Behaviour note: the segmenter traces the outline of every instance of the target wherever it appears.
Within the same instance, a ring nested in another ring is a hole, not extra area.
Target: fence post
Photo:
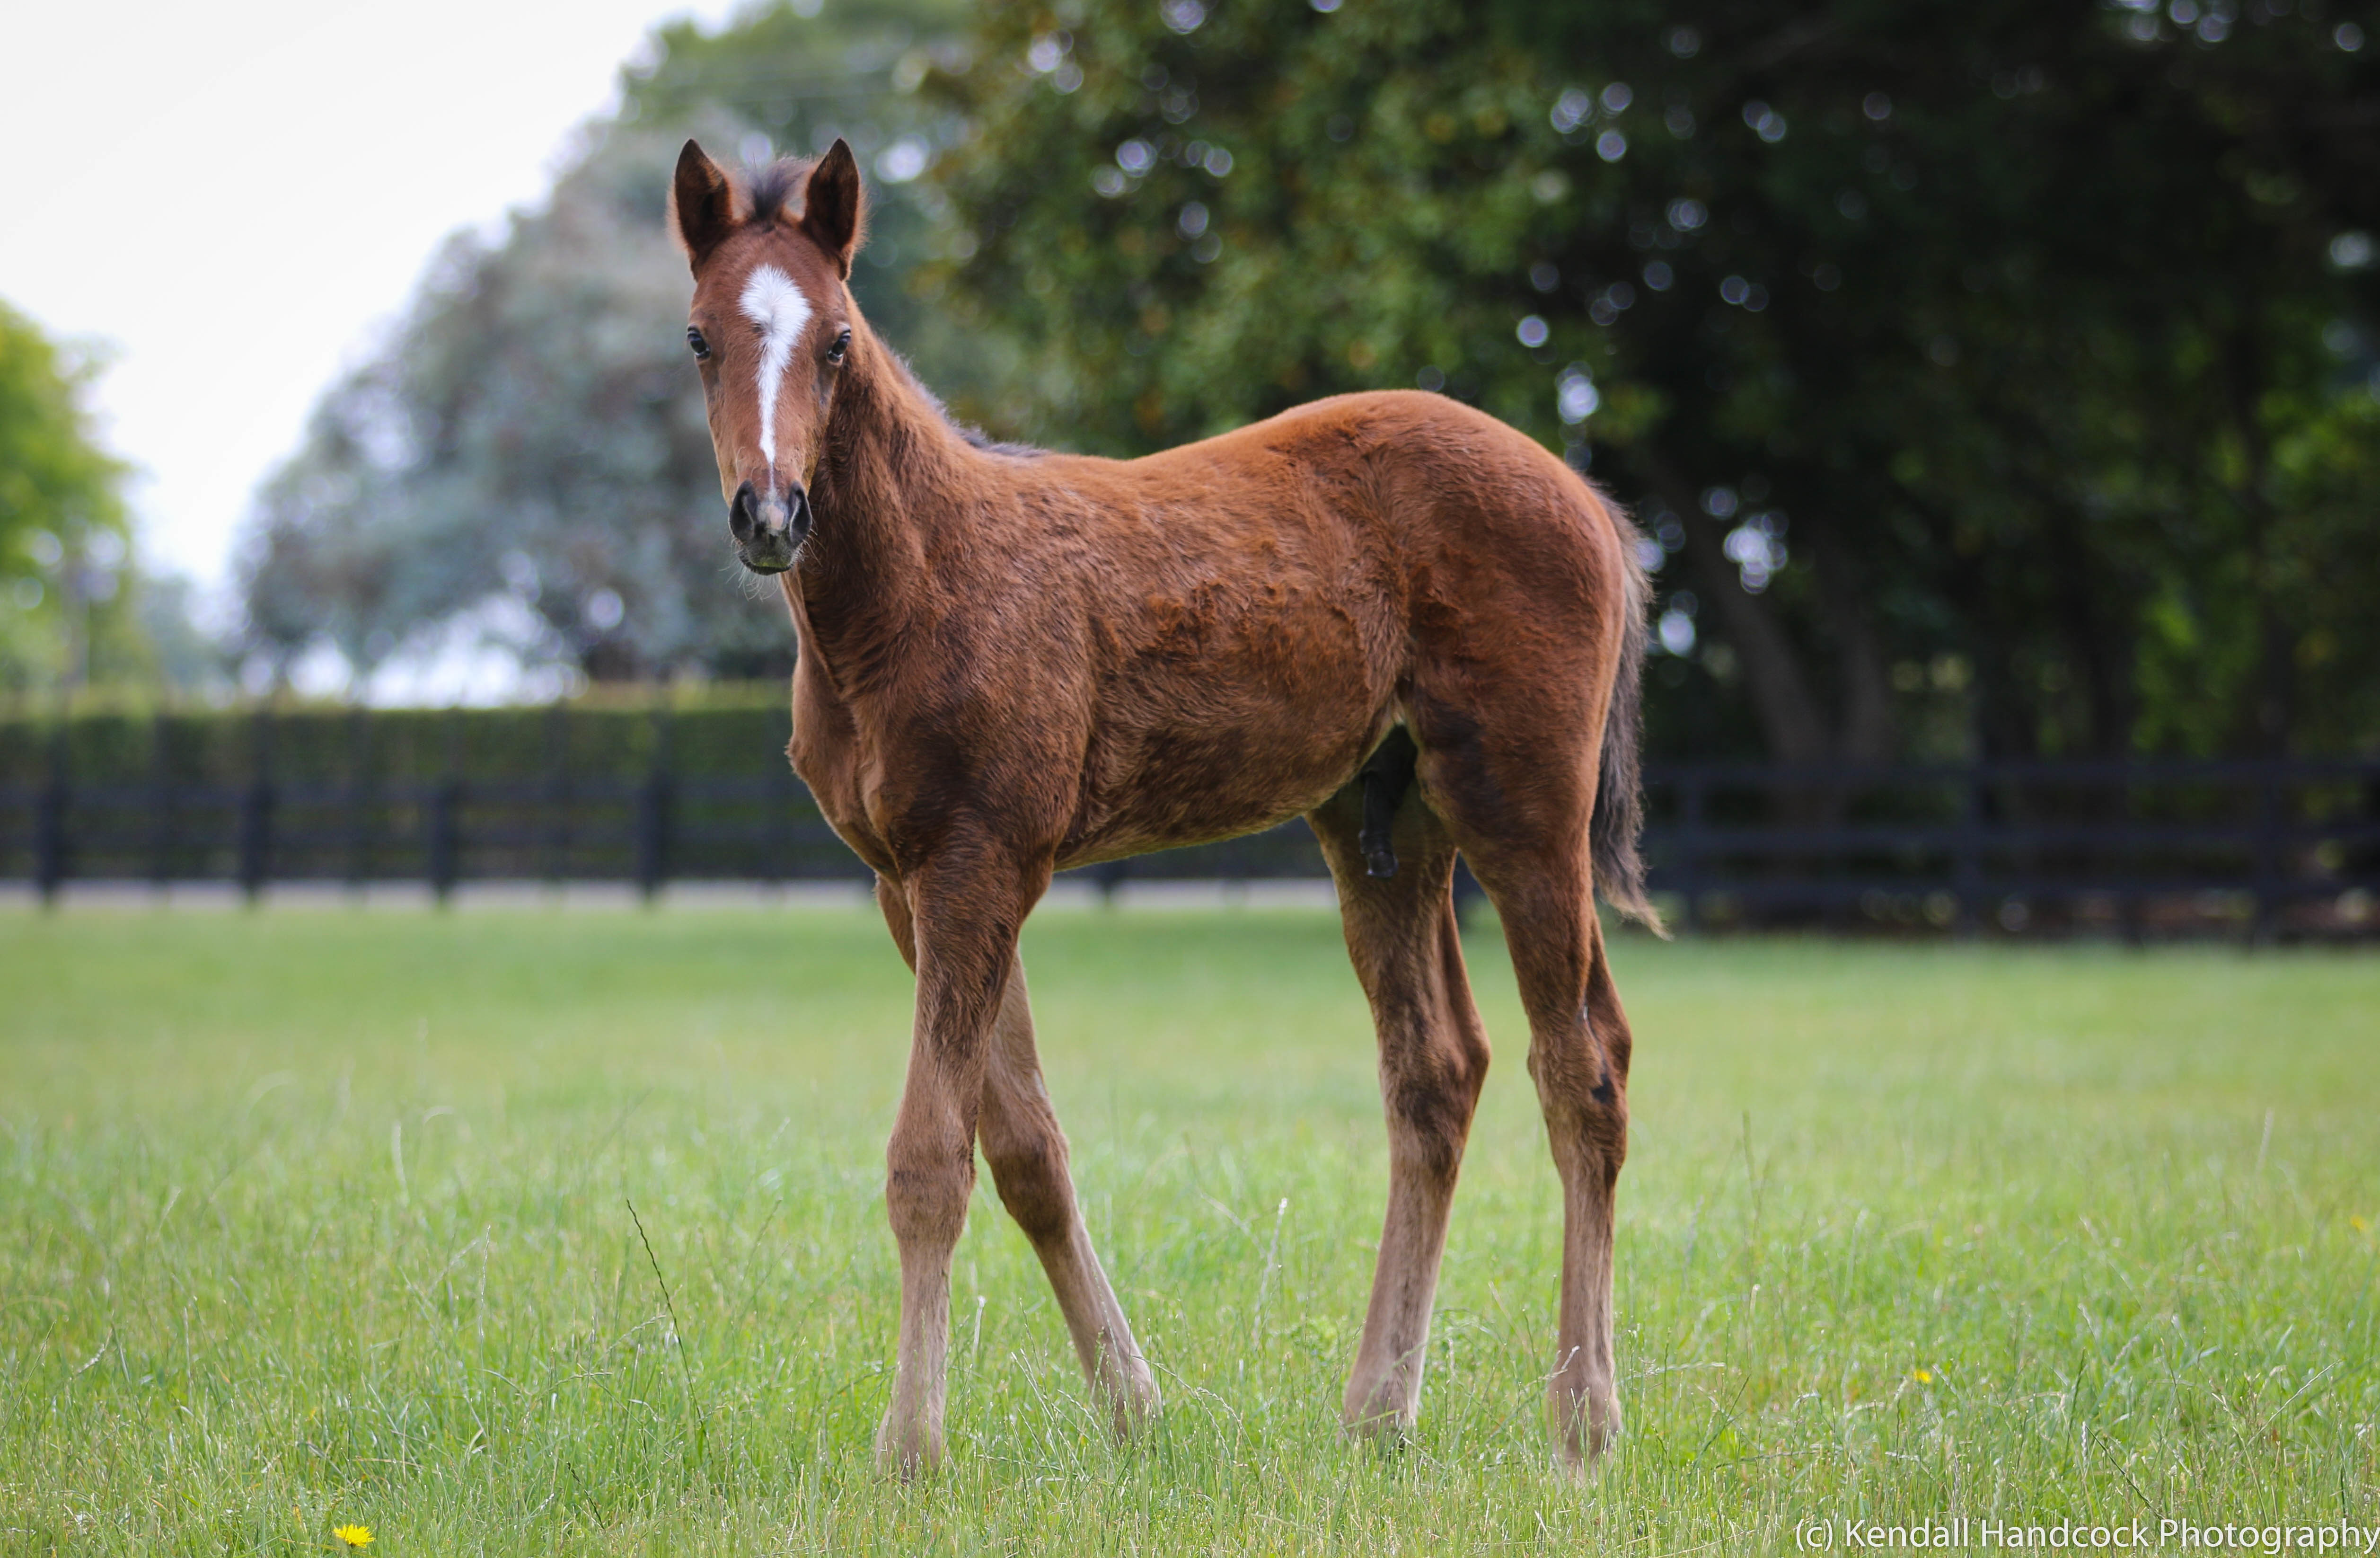
[[[568,875],[571,796],[568,765],[569,735],[567,701],[559,694],[546,711],[543,722],[544,801],[546,815],[538,841],[543,876],[550,887],[558,889]]]
[[[371,818],[372,785],[371,763],[371,736],[369,707],[358,703],[350,712],[346,796],[348,862],[347,874],[351,891],[362,893],[372,876],[373,855]]]
[[[272,780],[273,732],[271,705],[265,702],[256,710],[252,730],[252,769],[249,783],[242,791],[237,830],[237,879],[245,899],[251,907],[258,902],[270,870],[272,813],[273,799]]]
[[[172,767],[171,725],[167,711],[161,706],[152,717],[152,776],[153,810],[150,845],[152,884],[161,895],[167,889],[173,875],[175,797]]]
[[[1961,786],[1961,820],[1953,868],[1953,889],[1957,903],[1957,925],[1960,935],[1970,938],[1980,931],[1984,877],[1982,857],[1986,792],[1985,770],[1978,763],[1962,772]]]
[[[460,874],[460,838],[459,811],[463,797],[463,785],[459,772],[459,712],[450,707],[443,722],[443,773],[431,790],[425,845],[425,867],[435,903],[443,907],[448,904]]]
[[[448,903],[459,875],[459,834],[457,814],[461,798],[461,782],[450,775],[436,782],[431,793],[426,852],[428,879],[436,903],[443,907]]]
[[[1678,877],[1683,902],[1683,924],[1691,931],[1699,932],[1706,927],[1702,908],[1702,863],[1706,847],[1704,836],[1707,786],[1706,776],[1698,767],[1688,769],[1682,782],[1681,822],[1678,836]]]
[[[652,712],[654,742],[651,764],[638,795],[635,846],[637,882],[641,898],[649,905],[655,901],[668,871],[667,851],[671,800],[670,763],[670,728],[665,688]]]
[[[2125,945],[2142,945],[2147,939],[2147,927],[2141,921],[2145,895],[2139,883],[2149,871],[2149,850],[2144,850],[2135,835],[2119,854],[2121,887],[2116,895],[2116,917]],[[2135,782],[2131,773],[2131,760],[2125,760],[2125,775],[2119,783],[2123,790],[2123,805],[2118,819],[2126,834],[2142,826],[2140,812],[2141,782]]]
[[[2254,911],[2251,925],[2251,945],[2265,945],[2277,938],[2282,890],[2283,822],[2282,780],[2278,762],[2259,765],[2256,844],[2253,870]]]
[[[36,798],[34,819],[35,880],[43,907],[53,907],[68,869],[69,847],[67,831],[67,814],[70,797],[67,778],[68,719],[63,708],[53,736],[47,773]]]
[[[795,780],[788,760],[773,767],[762,803],[767,809],[770,870],[769,881],[782,889],[795,875],[794,812],[796,805]]]

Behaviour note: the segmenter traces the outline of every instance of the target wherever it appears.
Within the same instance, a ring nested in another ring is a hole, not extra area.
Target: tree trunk
[[[2228,493],[2245,517],[2256,594],[2256,626],[2259,663],[2245,711],[2245,746],[2262,755],[2283,756],[2289,750],[2295,702],[2294,636],[2277,600],[2281,562],[2276,554],[2276,516],[2269,497],[2270,442],[2260,413],[2261,394],[2267,376],[2262,332],[2252,311],[2226,335],[2224,369],[2226,408],[2241,445],[2243,473]]]
[[[1680,481],[1666,461],[1647,449],[1637,452],[1659,496],[1678,514],[1686,537],[1685,552],[1707,599],[1719,615],[1728,638],[1742,659],[1746,688],[1772,758],[1791,763],[1821,763],[1834,755],[1833,735],[1795,648],[1770,603],[1742,590],[1735,566],[1723,553],[1723,529],[1704,514],[1690,483]]]

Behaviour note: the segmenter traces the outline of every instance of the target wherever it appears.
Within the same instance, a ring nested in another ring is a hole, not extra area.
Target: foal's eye
[[[844,360],[851,339],[850,331],[846,328],[841,332],[830,347],[827,353],[827,360],[832,364],[839,365]]]
[[[698,360],[707,360],[710,355],[710,348],[698,327],[689,327],[686,334],[688,345],[695,358]]]

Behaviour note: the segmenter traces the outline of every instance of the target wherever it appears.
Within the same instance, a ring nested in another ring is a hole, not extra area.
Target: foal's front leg
[[[1160,1394],[1099,1258],[1080,1211],[1071,1178],[1068,1147],[1040,1074],[1022,963],[1012,968],[991,1047],[979,1126],[980,1145],[1004,1205],[1032,1244],[1053,1289],[1088,1382],[1105,1402],[1118,1436],[1128,1436],[1159,1406]]]
[[[1160,1406],[1160,1393],[1096,1252],[1075,1194],[1068,1165],[1068,1148],[1041,1077],[1024,970],[1020,960],[1012,964],[989,1047],[977,1135],[1002,1201],[1032,1244],[1050,1282],[1089,1382],[1104,1398],[1120,1436],[1138,1427]],[[914,971],[917,962],[915,929],[903,890],[889,880],[880,879],[876,895],[896,943]]]
[[[876,1438],[879,1466],[905,1476],[942,1461],[951,1262],[973,1192],[976,1138],[993,1029],[1014,956],[1020,923],[1041,885],[997,870],[965,873],[927,870],[908,879],[905,895],[914,931],[917,1002],[912,1052],[903,1097],[888,1148],[887,1204],[902,1271],[901,1324],[892,1398]]]

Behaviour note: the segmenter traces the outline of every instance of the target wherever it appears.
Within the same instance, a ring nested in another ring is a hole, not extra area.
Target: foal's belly
[[[1267,828],[1308,811],[1345,785],[1387,727],[1391,700],[1390,679],[1355,652],[1308,658],[1286,672],[1275,659],[1261,667],[1214,662],[1179,676],[1129,678],[1109,690],[1084,763],[1075,822],[1059,857],[1062,868],[1232,837]]]
[[[1210,515],[1195,531],[1209,543],[1204,554],[1181,556],[1153,588],[1096,621],[1093,642],[1100,646],[1075,816],[1060,855],[1070,866],[1241,835],[1307,812],[1343,785],[1386,729],[1408,639],[1385,587],[1350,529],[1285,513],[1232,526]]]
[[[1364,753],[1360,746],[1351,742],[1323,761],[1305,761],[1290,768],[1257,757],[1232,734],[1186,734],[1155,743],[1151,754],[1160,759],[1144,769],[1140,784],[1122,786],[1111,797],[1096,797],[1080,831],[1068,840],[1056,863],[1062,869],[1234,837],[1263,830],[1309,811],[1345,784]],[[1247,751],[1251,761],[1237,761]]]

